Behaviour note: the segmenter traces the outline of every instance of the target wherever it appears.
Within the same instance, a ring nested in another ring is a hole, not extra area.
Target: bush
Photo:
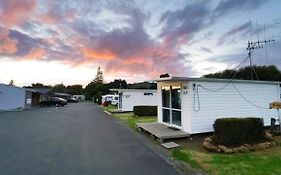
[[[157,106],[134,106],[133,111],[133,113],[137,116],[157,116]]]
[[[264,129],[263,120],[260,118],[224,118],[220,119],[217,119],[213,125],[214,129],[214,139],[216,143],[220,145],[231,146],[235,146],[240,145],[246,143],[258,141],[262,139],[264,139],[265,130]]]

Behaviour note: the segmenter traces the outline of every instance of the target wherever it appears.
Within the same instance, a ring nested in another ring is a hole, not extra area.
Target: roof
[[[31,88],[33,91],[44,94],[47,94],[51,92],[51,89],[47,88]]]
[[[110,89],[110,91],[121,92],[155,92],[158,90],[148,89]]]
[[[4,83],[0,83],[0,86],[4,86],[12,88],[16,88],[19,89],[33,92],[31,89],[19,87],[18,86],[3,84]]]
[[[263,84],[281,84],[281,82],[273,81],[267,81],[249,80],[231,79],[224,79],[206,78],[200,78],[182,77],[168,77],[164,78],[160,78],[154,81],[161,82],[165,82],[186,81],[190,81],[207,82],[229,82],[242,83],[246,83]]]
[[[54,95],[57,96],[72,96],[69,94],[65,93],[61,93],[55,92]]]

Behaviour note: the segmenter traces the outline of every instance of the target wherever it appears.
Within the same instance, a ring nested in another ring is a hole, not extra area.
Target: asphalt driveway
[[[0,113],[0,174],[7,175],[119,175],[158,175],[174,175],[178,174],[173,168],[152,151],[139,139],[131,132],[106,114],[98,107],[90,103],[78,103],[59,108],[52,107],[42,108],[24,111]]]

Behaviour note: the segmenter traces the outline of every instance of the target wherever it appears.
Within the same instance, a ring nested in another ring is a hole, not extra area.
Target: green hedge
[[[134,106],[133,111],[134,115],[139,116],[157,116],[157,106]]]
[[[262,139],[264,139],[265,131],[263,121],[263,119],[259,118],[224,118],[220,119],[217,119],[213,125],[214,129],[215,142],[218,144],[228,146],[235,146],[247,143],[258,141]]]

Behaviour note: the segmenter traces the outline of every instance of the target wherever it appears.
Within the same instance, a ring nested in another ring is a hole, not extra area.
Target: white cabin
[[[14,86],[7,85],[3,84],[0,84],[0,111],[26,109],[30,108],[32,104],[32,94],[31,90]]]
[[[119,100],[118,105],[118,110],[123,111],[133,111],[133,107],[136,106],[141,105],[156,106],[157,104],[157,90],[145,89],[112,89],[110,90],[118,93]]]
[[[264,125],[270,125],[270,117],[277,118],[278,116],[277,110],[269,109],[269,103],[276,101],[280,101],[281,87],[280,89],[281,82],[260,81],[242,80],[213,79],[201,78],[172,77],[162,78],[157,80],[158,98],[158,122],[183,130],[192,134],[209,132],[213,132],[213,123],[218,118],[241,117],[255,117],[264,118]]]

